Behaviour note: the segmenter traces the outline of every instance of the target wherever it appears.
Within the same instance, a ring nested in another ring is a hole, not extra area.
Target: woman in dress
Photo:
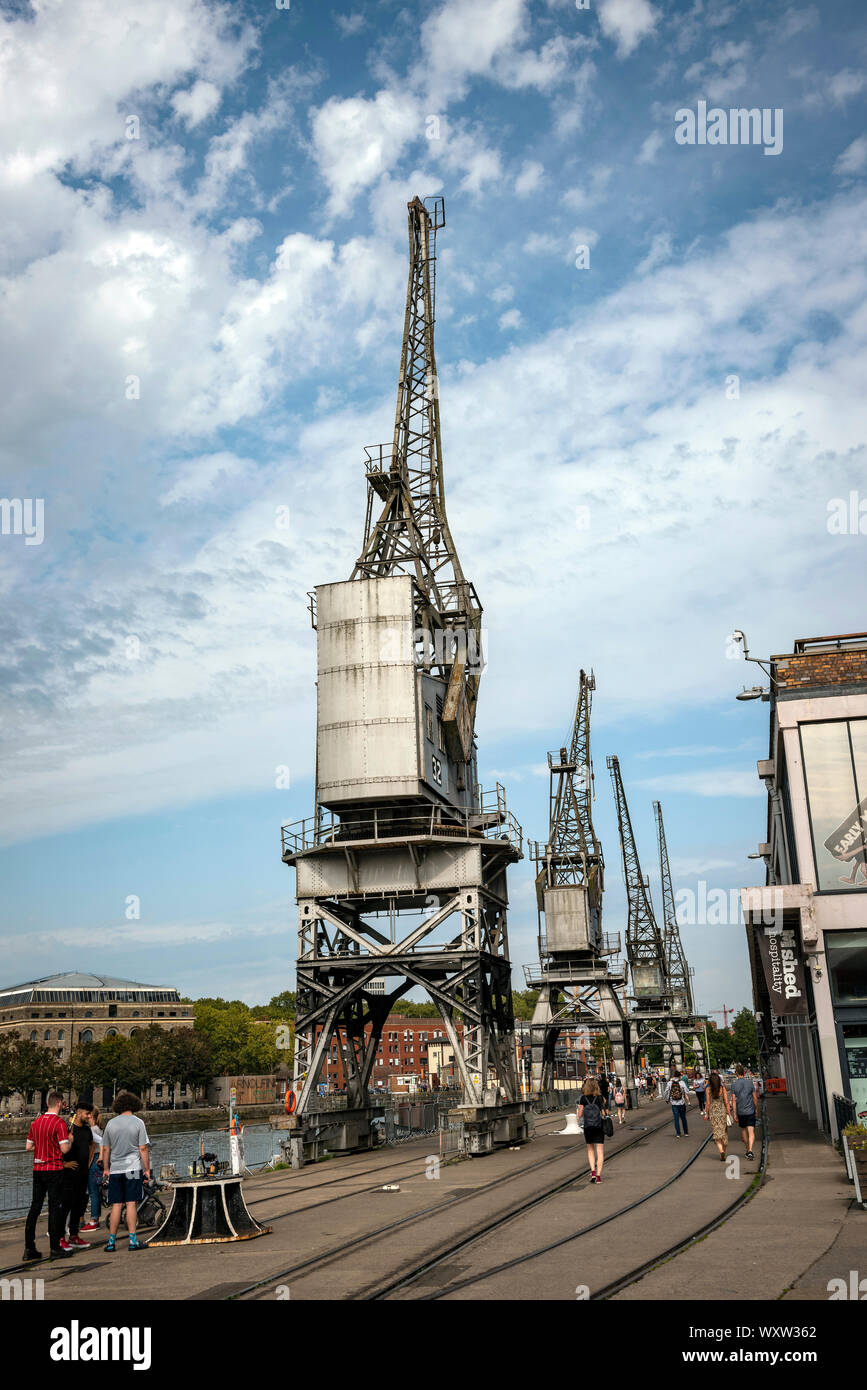
[[[584,1135],[591,1172],[591,1183],[600,1183],[604,1159],[604,1136],[603,1119],[608,1112],[608,1108],[600,1089],[598,1080],[591,1076],[585,1080],[577,1112],[579,1123],[583,1122]]]
[[[713,1138],[719,1152],[720,1160],[724,1161],[726,1157],[728,1120],[732,1116],[727,1090],[716,1070],[711,1073],[707,1083],[704,1115],[711,1122]]]

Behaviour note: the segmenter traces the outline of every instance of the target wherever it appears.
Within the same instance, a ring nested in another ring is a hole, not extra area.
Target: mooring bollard
[[[238,1174],[184,1178],[174,1181],[172,1206],[165,1220],[148,1242],[148,1246],[161,1246],[227,1242],[254,1238],[271,1232],[272,1226],[262,1226],[248,1211],[242,1190],[242,1179]]]

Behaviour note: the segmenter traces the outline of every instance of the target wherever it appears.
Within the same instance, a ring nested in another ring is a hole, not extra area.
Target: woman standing
[[[101,1209],[100,1192],[102,1173],[99,1164],[99,1154],[102,1141],[102,1130],[99,1124],[100,1116],[99,1108],[95,1104],[91,1109],[91,1116],[90,1123],[95,1149],[89,1169],[88,1184],[90,1207],[90,1220],[80,1228],[82,1232],[95,1230],[99,1228],[99,1221]]]
[[[604,1160],[604,1133],[603,1120],[608,1111],[604,1098],[601,1093],[598,1080],[594,1077],[589,1077],[585,1080],[577,1113],[579,1122],[583,1122],[584,1135],[591,1172],[591,1182],[599,1184]]]
[[[728,1141],[727,1131],[731,1116],[730,1102],[727,1091],[717,1071],[712,1071],[706,1087],[705,1116],[711,1123],[713,1139],[718,1149],[721,1161],[725,1161]]]

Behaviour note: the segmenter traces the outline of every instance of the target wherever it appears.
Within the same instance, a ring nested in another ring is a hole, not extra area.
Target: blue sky
[[[462,560],[485,605],[488,657],[479,710],[481,778],[502,780],[529,837],[545,835],[545,753],[567,733],[579,667],[593,667],[597,823],[607,858],[606,929],[623,929],[623,889],[605,753],[619,753],[645,868],[655,882],[654,796],[662,799],[676,888],[731,888],[760,881],[747,855],[764,836],[765,807],[754,764],[767,750],[767,705],[733,701],[756,676],[730,655],[729,632],[744,627],[753,653],[788,651],[793,638],[863,628],[865,537],[828,532],[828,505],[864,487],[866,27],[861,7],[631,0],[455,0],[426,4],[203,4],[183,0],[77,5],[50,0],[4,8],[0,364],[6,389],[0,475],[2,496],[45,499],[44,542],[0,534],[3,807],[0,819],[4,983],[76,967],[260,1001],[293,982],[295,877],[279,861],[279,823],[311,811],[315,650],[305,602],[312,585],[350,576],[364,526],[363,446],[391,437],[406,269],[405,202],[416,193],[445,195],[447,224],[439,239],[437,342],[449,517]],[[747,1003],[748,974],[741,926],[684,927],[701,1008]],[[706,105],[783,110],[783,149],[677,144],[675,111]],[[515,967],[533,959],[536,927],[529,863],[513,873],[510,930]],[[141,899],[139,919],[124,918],[128,896]]]

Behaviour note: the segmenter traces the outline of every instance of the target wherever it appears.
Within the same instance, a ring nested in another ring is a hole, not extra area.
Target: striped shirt
[[[60,1141],[69,1140],[69,1132],[66,1124],[59,1115],[48,1112],[37,1117],[32,1123],[27,1137],[34,1144],[34,1169],[41,1171],[61,1171],[63,1167],[63,1154],[60,1148]]]

